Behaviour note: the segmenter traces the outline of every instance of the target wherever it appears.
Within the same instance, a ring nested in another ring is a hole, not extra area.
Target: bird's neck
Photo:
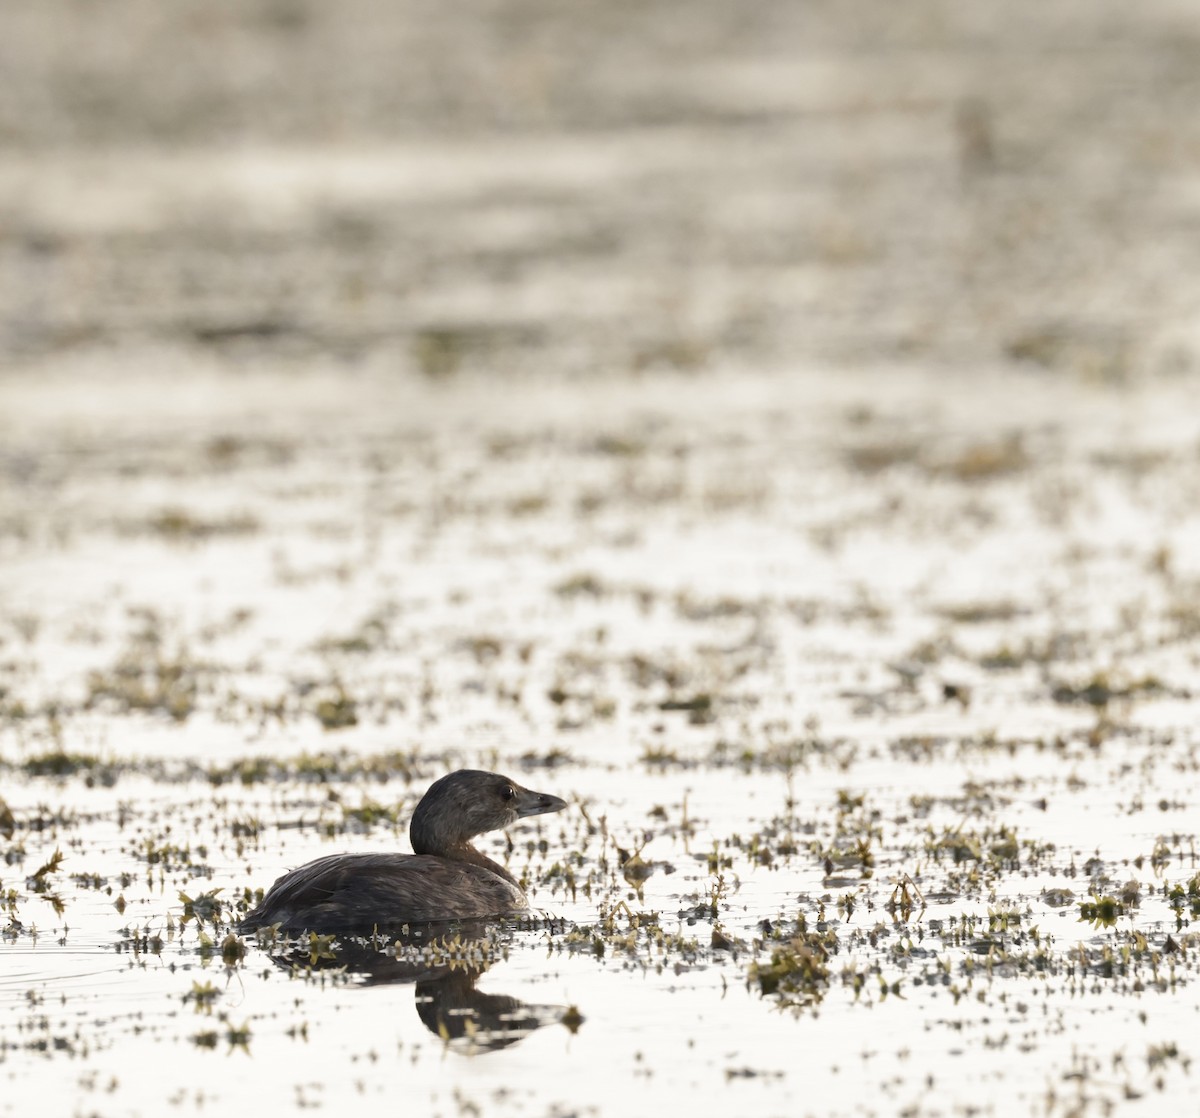
[[[519,884],[509,871],[485,855],[469,842],[441,845],[439,849],[423,848],[414,842],[415,853],[432,855],[458,862],[464,862],[478,866],[498,876],[519,888]]]

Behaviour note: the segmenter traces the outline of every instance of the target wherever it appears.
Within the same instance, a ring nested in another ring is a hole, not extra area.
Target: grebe
[[[528,900],[513,875],[476,849],[469,840],[489,831],[507,828],[521,818],[559,811],[568,806],[562,798],[526,789],[500,774],[475,770],[458,770],[434,782],[417,805],[410,824],[410,839],[415,854],[383,853],[336,854],[318,858],[280,877],[237,927],[242,933],[279,924],[281,932],[351,933],[398,927],[403,924],[520,914],[528,910]]]

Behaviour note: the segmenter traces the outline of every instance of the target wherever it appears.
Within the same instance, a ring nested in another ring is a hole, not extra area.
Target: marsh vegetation
[[[594,7],[395,10],[364,0],[340,15],[303,3],[116,5],[98,28],[81,5],[55,0],[14,16],[0,192],[0,960],[0,1110],[120,1114],[393,1105],[399,1093],[427,1114],[1158,1114],[1192,1104],[1200,908],[1195,812],[1200,601],[1200,412],[1197,408],[1196,26],[1180,5],[802,5]],[[282,871],[336,850],[404,850],[411,809],[432,780],[459,766],[499,770],[571,803],[483,843],[530,894],[531,918],[350,936],[234,935],[234,927]]]

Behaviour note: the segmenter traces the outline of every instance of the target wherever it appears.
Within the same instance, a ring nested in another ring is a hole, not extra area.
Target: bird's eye
[[[509,801],[515,797],[515,791],[511,785],[509,785],[504,787],[501,793],[502,800]]]

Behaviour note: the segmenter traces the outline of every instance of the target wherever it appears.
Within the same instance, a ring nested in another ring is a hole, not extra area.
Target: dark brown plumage
[[[261,902],[237,927],[242,933],[276,925],[286,934],[309,931],[350,934],[397,928],[402,924],[499,916],[527,911],[528,901],[513,875],[472,846],[470,839],[489,831],[503,829],[524,817],[563,810],[567,803],[558,797],[529,790],[499,774],[461,769],[436,781],[418,804],[409,827],[414,855],[391,853],[336,854],[319,858],[282,876],[271,886]]]

